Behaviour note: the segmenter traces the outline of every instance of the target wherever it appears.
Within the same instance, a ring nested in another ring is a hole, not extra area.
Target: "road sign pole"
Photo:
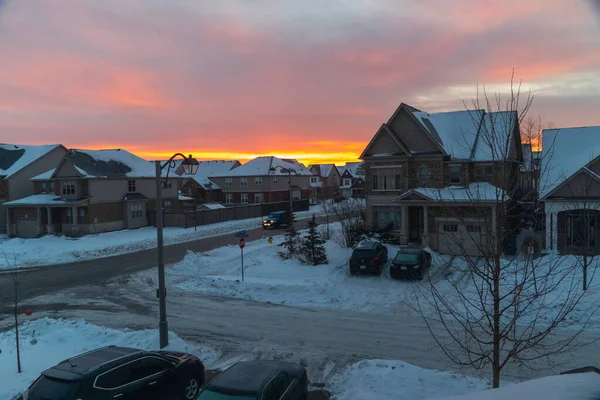
[[[244,250],[242,246],[241,251],[241,259],[242,277],[242,282],[244,282]]]

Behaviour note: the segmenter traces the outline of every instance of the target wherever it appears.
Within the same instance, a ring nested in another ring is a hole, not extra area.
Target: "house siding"
[[[418,153],[441,153],[439,149],[436,145],[414,119],[410,116],[406,110],[401,109],[396,115],[388,124],[410,151]]]
[[[374,142],[372,143],[367,155],[386,154],[393,154],[400,153],[404,154],[404,152],[397,143],[388,132],[382,131],[380,135],[376,138]]]
[[[553,193],[549,198],[567,198],[580,199],[581,205],[583,206],[586,199],[596,199],[600,198],[600,183],[587,173],[582,171],[576,176]]]
[[[94,233],[105,232],[117,230],[121,230],[126,228],[126,223],[124,219],[124,202],[116,202],[112,203],[92,204],[88,205],[87,220],[89,225],[89,232]],[[94,218],[97,221],[94,223]]]

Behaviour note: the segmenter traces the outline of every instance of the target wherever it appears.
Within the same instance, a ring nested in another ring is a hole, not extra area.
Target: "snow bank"
[[[20,332],[21,356],[23,372],[18,375],[16,364],[15,335],[12,331],[3,333],[0,338],[0,399],[8,399],[26,389],[30,384],[41,372],[65,359],[103,346],[112,345],[131,347],[147,350],[154,350],[159,349],[159,339],[158,330],[130,331],[121,331],[93,325],[81,320],[58,320],[45,318],[21,324]],[[187,344],[175,334],[169,333],[170,346],[166,349],[186,352],[198,356],[205,364],[213,362],[218,358],[219,354],[207,346]]]
[[[335,375],[331,380],[327,388],[332,394],[332,398],[338,400],[354,400],[358,399],[365,400],[414,400],[427,399],[444,394],[452,396],[481,391],[489,387],[486,381],[446,372],[424,369],[401,361],[379,360],[363,360],[348,367],[343,371]]]
[[[589,373],[575,374],[552,376],[536,379],[481,392],[454,397],[445,397],[437,400],[490,400],[521,399],[567,400],[575,399],[582,400],[594,400],[600,398],[600,374],[591,372]]]
[[[152,227],[145,227],[139,229],[118,231],[72,238],[48,235],[37,239],[0,238],[0,269],[17,266],[24,267],[32,267],[81,261],[106,257],[122,254],[131,253],[156,247],[156,229]],[[216,236],[243,230],[255,229],[261,227],[262,217],[249,219],[230,221],[197,227],[197,232],[193,228],[164,228],[164,239],[166,245],[186,242],[212,236]],[[319,207],[312,207],[309,211],[295,213],[297,219],[309,218],[313,214],[320,215]],[[9,262],[4,259],[2,252],[8,256]]]

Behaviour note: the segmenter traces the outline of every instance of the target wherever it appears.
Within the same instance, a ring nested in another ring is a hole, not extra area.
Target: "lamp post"
[[[166,184],[170,170],[175,167],[175,158],[179,157],[183,158],[182,165],[184,174],[191,175],[195,174],[200,163],[190,155],[187,157],[180,153],[176,153],[167,161],[164,164],[159,161],[155,161],[156,179],[156,216],[157,238],[158,273],[159,287],[156,294],[159,299],[159,336],[161,349],[167,346],[169,342],[168,337],[168,327],[166,307],[166,292],[164,262],[163,235],[163,217],[162,190]],[[168,168],[163,182],[162,178],[162,169]]]

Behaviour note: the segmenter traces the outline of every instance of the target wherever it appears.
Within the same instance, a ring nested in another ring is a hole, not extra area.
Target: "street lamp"
[[[163,244],[163,219],[162,190],[166,185],[170,170],[176,166],[175,159],[178,157],[184,158],[181,164],[184,174],[189,175],[195,175],[199,166],[199,162],[190,155],[187,157],[180,153],[176,153],[167,161],[163,164],[159,161],[155,161],[156,177],[156,217],[157,237],[158,271],[159,287],[157,291],[157,296],[159,299],[159,329],[160,347],[161,349],[167,346],[169,342],[168,337],[168,326],[166,308],[166,293]],[[161,178],[163,169],[168,168],[164,181]]]

